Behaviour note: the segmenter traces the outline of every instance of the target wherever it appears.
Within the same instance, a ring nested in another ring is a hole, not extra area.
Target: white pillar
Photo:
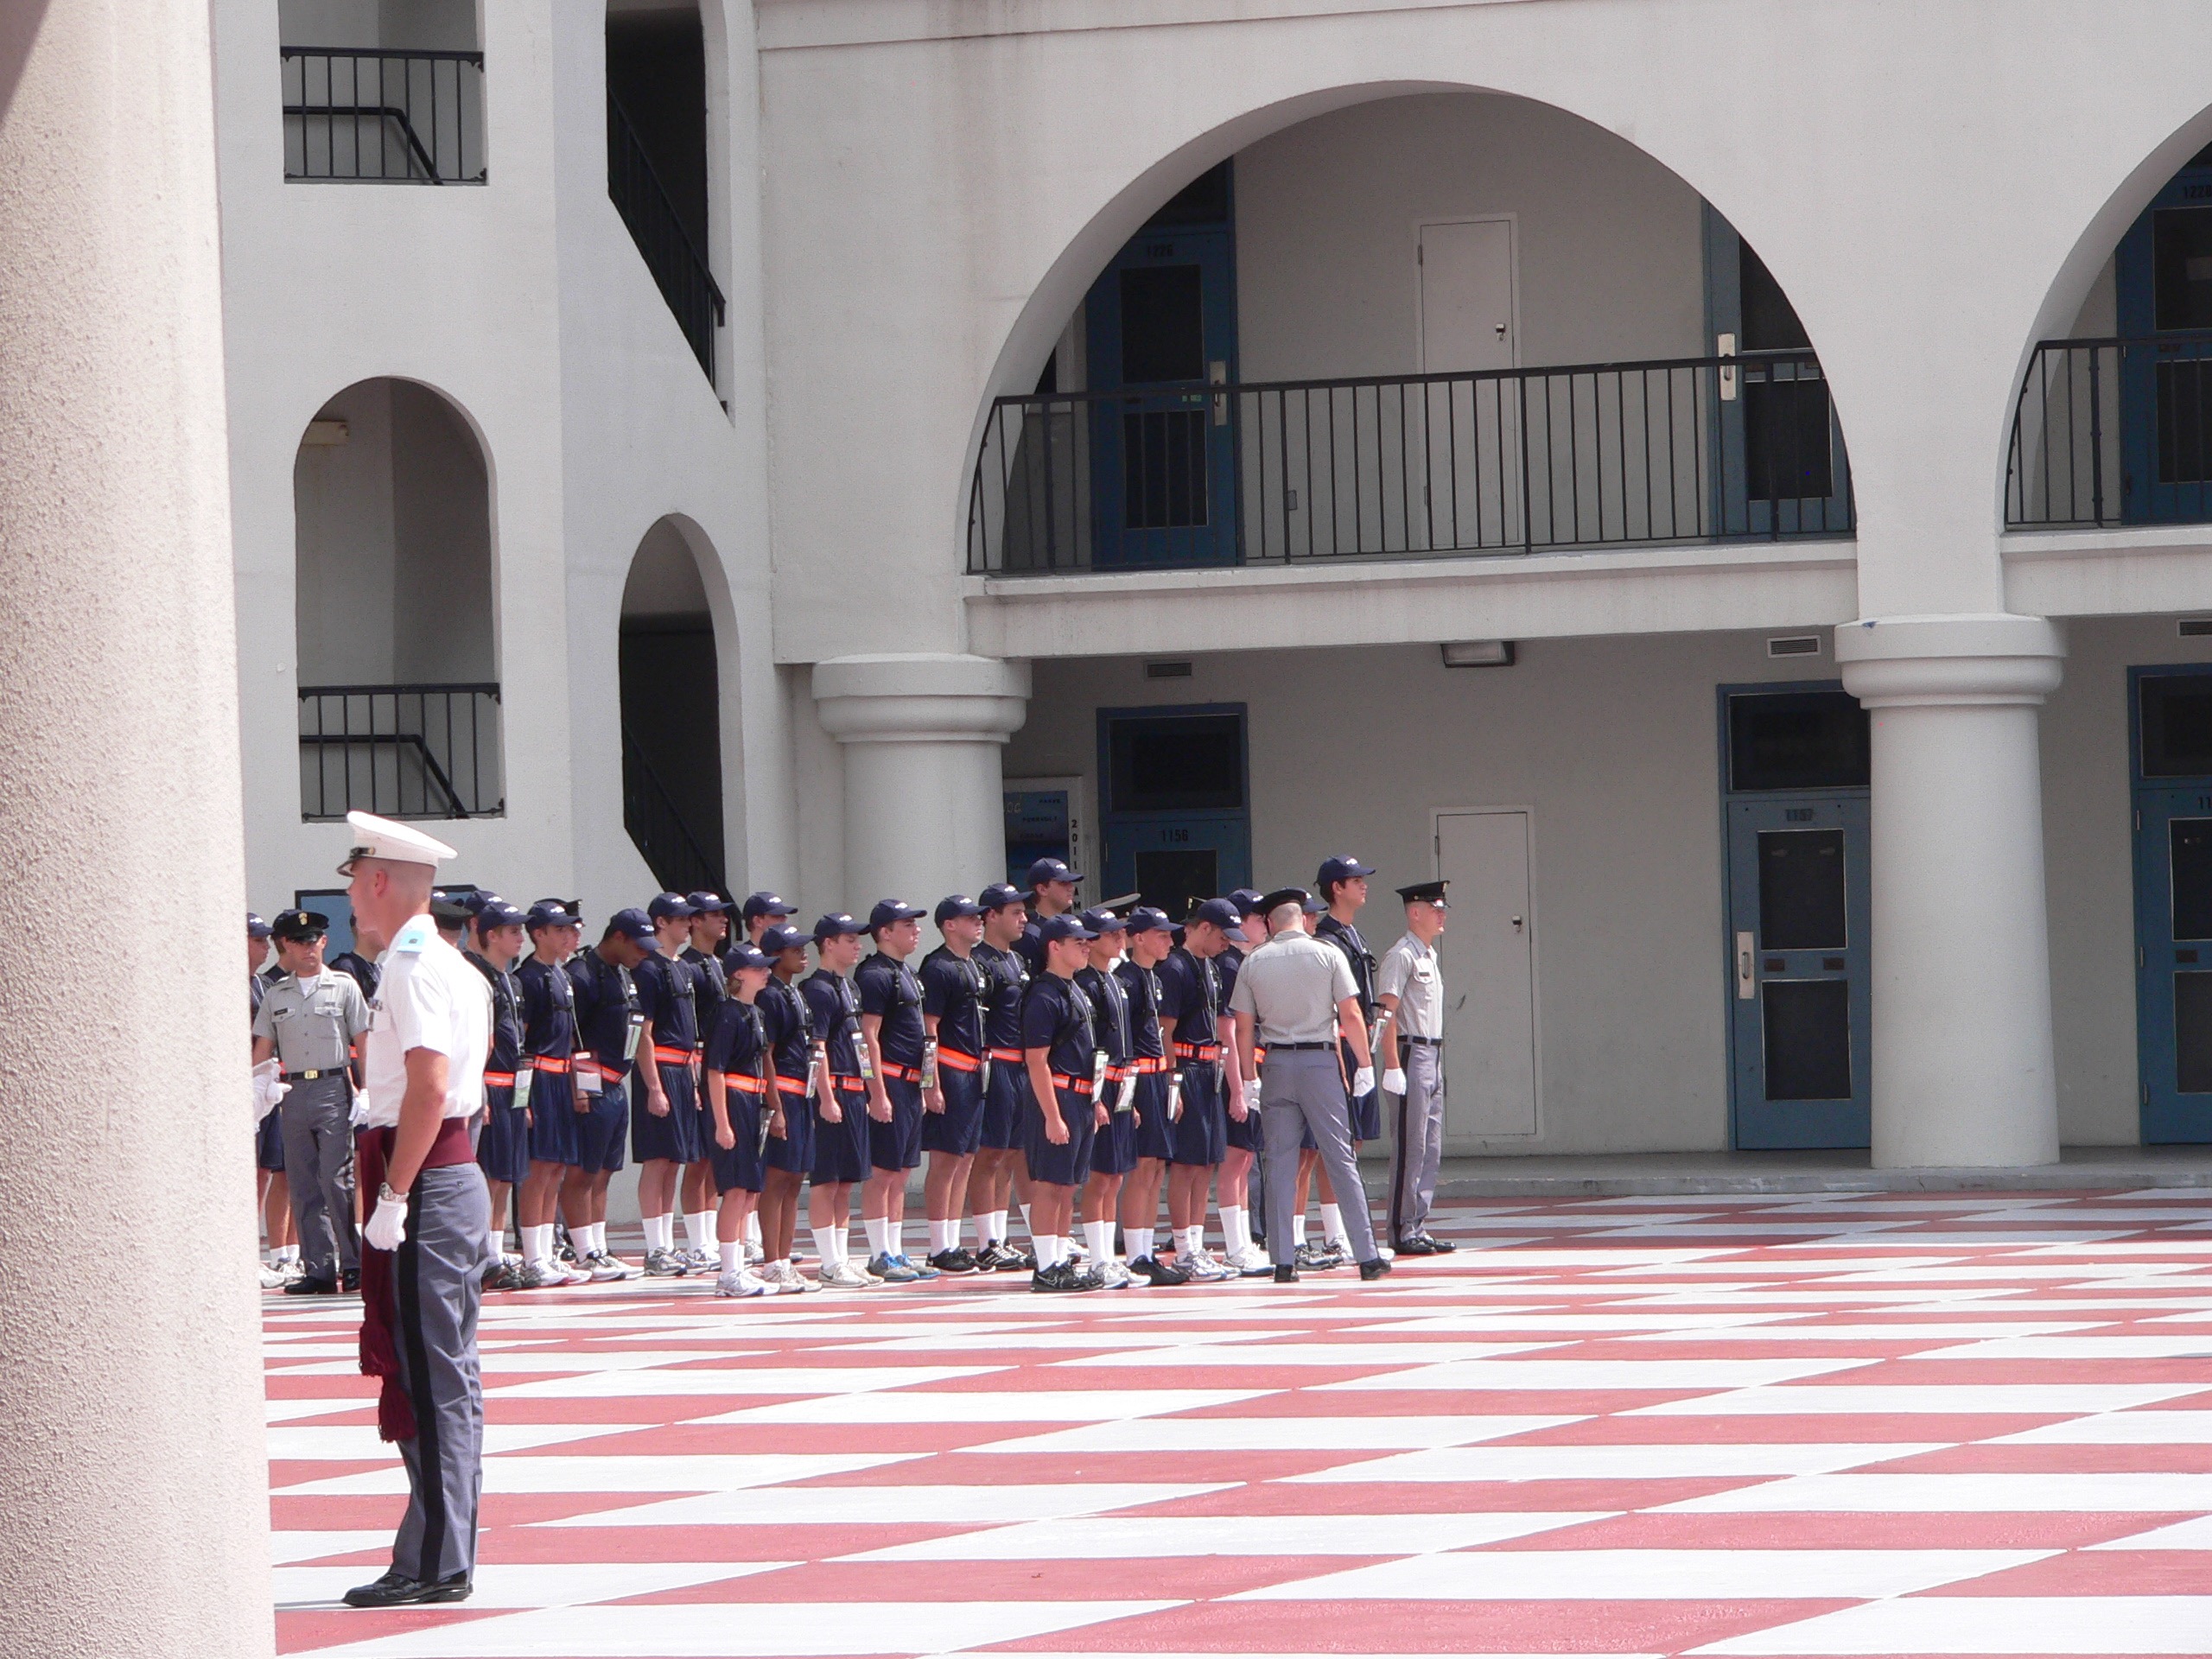
[[[811,682],[822,725],[842,746],[845,786],[844,906],[859,916],[884,897],[928,906],[951,892],[973,893],[1005,874],[1001,760],[1002,745],[1024,720],[1030,684],[1028,664],[956,654],[918,653],[845,657],[817,664]]]
[[[270,1654],[273,1639],[250,1145],[238,734],[208,10],[206,0],[15,0],[0,7],[0,1654],[226,1659]],[[132,961],[95,938],[103,917],[161,937],[157,961]]]
[[[1870,711],[1872,734],[1872,1160],[1877,1166],[1949,1167],[2050,1164],[2058,1158],[2037,709],[2060,680],[2064,645],[2056,626],[2041,618],[1992,614],[1900,617],[1858,621],[1836,629],[1836,655],[1846,686]]]

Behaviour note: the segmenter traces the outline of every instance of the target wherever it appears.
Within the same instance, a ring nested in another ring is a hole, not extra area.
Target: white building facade
[[[1330,0],[564,0],[218,2],[215,60],[249,893],[264,910],[331,890],[334,819],[352,805],[442,821],[463,879],[517,898],[578,897],[591,923],[665,885],[778,888],[812,913],[976,888],[1050,849],[1084,868],[1087,895],[1161,901],[1300,879],[1339,850],[1378,866],[1369,938],[1395,936],[1393,885],[1452,877],[1452,1150],[1496,1154],[1866,1146],[1885,1166],[2035,1165],[2067,1145],[2211,1141],[2212,887],[2212,16],[2163,3]]]

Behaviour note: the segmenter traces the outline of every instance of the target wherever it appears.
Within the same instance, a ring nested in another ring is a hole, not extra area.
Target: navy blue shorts
[[[578,1166],[590,1173],[614,1173],[624,1167],[626,1159],[630,1109],[627,1094],[619,1082],[603,1084],[598,1093],[588,1096],[591,1110],[580,1116],[577,1122]]]
[[[1225,1148],[1225,1111],[1221,1096],[1222,1073],[1217,1063],[1192,1062],[1185,1066],[1181,1116],[1173,1127],[1171,1161],[1179,1165],[1215,1166],[1223,1162]]]
[[[696,1091],[689,1065],[659,1064],[658,1077],[671,1108],[666,1116],[655,1116],[650,1109],[641,1072],[631,1079],[631,1124],[632,1155],[639,1163],[662,1160],[685,1165],[701,1160],[704,1154]]]
[[[735,1144],[728,1148],[722,1148],[714,1136],[712,1113],[709,1111],[708,1160],[712,1170],[717,1192],[723,1194],[740,1189],[758,1194],[766,1183],[760,1148],[761,1106],[760,1097],[733,1086],[726,1090],[726,1107]]]
[[[1257,1154],[1262,1150],[1262,1119],[1261,1110],[1250,1109],[1241,1123],[1228,1109],[1227,1101],[1224,1097],[1224,1147],[1230,1148],[1238,1148]]]
[[[280,1108],[267,1114],[257,1124],[255,1135],[256,1167],[264,1171],[282,1173],[286,1168],[282,1136]]]
[[[487,1086],[485,1090],[487,1114],[476,1146],[478,1160],[487,1179],[518,1185],[527,1179],[531,1166],[531,1133],[525,1111],[512,1106],[513,1088]]]
[[[860,1182],[869,1175],[870,1122],[867,1109],[868,1097],[858,1079],[838,1078],[835,1095],[842,1117],[835,1124],[824,1119],[817,1122],[810,1173],[812,1180],[819,1184]]]
[[[938,1079],[945,1109],[943,1113],[925,1112],[920,1128],[921,1146],[926,1151],[956,1156],[970,1155],[980,1148],[984,1107],[984,1090],[980,1071],[964,1071],[945,1065],[940,1054]]]
[[[1168,1078],[1166,1073],[1153,1073],[1138,1077],[1135,1115],[1139,1120],[1134,1128],[1134,1149],[1135,1157],[1166,1162],[1173,1157],[1173,1127],[1168,1122]]]
[[[1096,1129],[1090,1168],[1093,1174],[1124,1175],[1133,1170],[1138,1162],[1136,1112],[1134,1109],[1112,1111],[1105,1127]],[[1151,1079],[1135,1079],[1140,1083]]]
[[[1025,1157],[1032,1181],[1073,1188],[1083,1185],[1090,1173],[1095,1129],[1095,1107],[1090,1098],[1060,1087],[1055,1090],[1060,1114],[1070,1132],[1066,1143],[1055,1145],[1046,1137],[1042,1108],[1032,1106],[1025,1127]]]
[[[529,1136],[529,1153],[531,1162],[574,1166],[581,1160],[578,1147],[578,1115],[575,1109],[574,1080],[572,1074],[534,1071],[528,1102],[531,1125]]]
[[[980,1146],[986,1149],[1013,1150],[1024,1146],[1024,1124],[1029,1103],[1029,1090],[1024,1062],[1017,1060],[994,1059],[991,1064],[990,1079],[984,1103],[980,1131]]]
[[[818,1120],[814,1097],[786,1089],[779,1089],[785,1122],[785,1135],[769,1138],[763,1160],[765,1167],[805,1175],[811,1169],[816,1152]]]
[[[869,1117],[869,1154],[872,1168],[886,1172],[913,1169],[920,1164],[922,1105],[919,1083],[885,1077],[882,1084],[893,1116],[888,1123]]]

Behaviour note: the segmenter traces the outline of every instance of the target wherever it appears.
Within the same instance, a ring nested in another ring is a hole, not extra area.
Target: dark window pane
[[[1244,805],[1243,749],[1241,715],[1232,715],[1121,719],[1109,722],[1109,811],[1233,810]]]
[[[1158,908],[1172,918],[1182,919],[1198,901],[1217,893],[1217,854],[1210,849],[1139,851],[1135,857],[1135,876],[1142,904]]]
[[[1730,788],[1743,792],[1866,787],[1869,781],[1869,735],[1866,713],[1850,695],[1840,691],[1741,694],[1729,697]]]
[[[2173,937],[2176,941],[2212,940],[2212,819],[2172,819],[2169,826]]]
[[[2142,771],[2145,777],[2183,777],[2212,776],[2212,676],[2166,675],[2146,677],[2140,682]]]
[[[2153,215],[2153,275],[2155,326],[2161,330],[2212,327],[2212,208],[2194,207],[2158,209]]]
[[[1201,269],[1196,264],[1124,268],[1118,275],[1122,345],[1122,382],[1130,385],[1203,380],[1205,375]]]
[[[1834,494],[1828,398],[1824,381],[1815,379],[1747,380],[1743,386],[1746,493],[1752,500],[1825,499]]]
[[[1201,410],[1126,413],[1123,416],[1124,525],[1130,530],[1201,526],[1209,522],[1207,454],[1208,415]]]
[[[1230,183],[1231,162],[1224,162],[1201,175],[1172,198],[1147,224],[1147,229],[1228,224],[1230,217]]]
[[[1843,830],[1763,831],[1758,836],[1760,948],[1764,950],[1838,950],[1847,948],[1846,857]]]
[[[2212,1093],[2212,972],[2183,972],[2174,976],[2177,1091],[2187,1094]]]
[[[1770,981],[1763,988],[1766,1096],[1774,1101],[1848,1099],[1853,1093],[1850,1046],[1849,982],[1843,979],[1813,981]]]
[[[2212,480],[2212,362],[2191,359],[2158,362],[2154,365],[2155,410],[2158,481],[2162,483],[2199,483]]]
[[[1778,283],[1748,243],[1739,242],[1739,305],[1742,338],[1741,351],[1802,349],[1810,346],[1807,332]]]

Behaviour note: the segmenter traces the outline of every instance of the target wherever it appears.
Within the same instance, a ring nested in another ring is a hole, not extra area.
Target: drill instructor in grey
[[[1398,888],[1407,917],[1407,931],[1382,958],[1376,981],[1376,1005],[1383,1013],[1380,1057],[1384,1098],[1395,1102],[1395,1126],[1389,1202],[1390,1240],[1398,1255],[1446,1254],[1457,1246],[1430,1236],[1427,1227],[1439,1174],[1444,1126],[1443,988],[1435,947],[1446,921],[1446,883],[1440,880]]]
[[[1348,1090],[1338,1049],[1339,1035],[1357,1062],[1350,1092],[1361,1096],[1374,1089],[1373,1060],[1351,972],[1344,951],[1305,931],[1302,923],[1307,896],[1302,889],[1284,887],[1261,901],[1274,934],[1242,963],[1230,1003],[1248,1104],[1262,1108],[1263,1159],[1267,1180],[1267,1234],[1277,1283],[1297,1282],[1292,1224],[1300,1140],[1310,1130],[1335,1192],[1356,1201],[1363,1192],[1351,1141]],[[1344,1203],[1345,1223],[1363,1281],[1378,1280],[1391,1269],[1376,1248],[1365,1202]],[[1255,1079],[1251,1061],[1256,1045],[1267,1052]]]

